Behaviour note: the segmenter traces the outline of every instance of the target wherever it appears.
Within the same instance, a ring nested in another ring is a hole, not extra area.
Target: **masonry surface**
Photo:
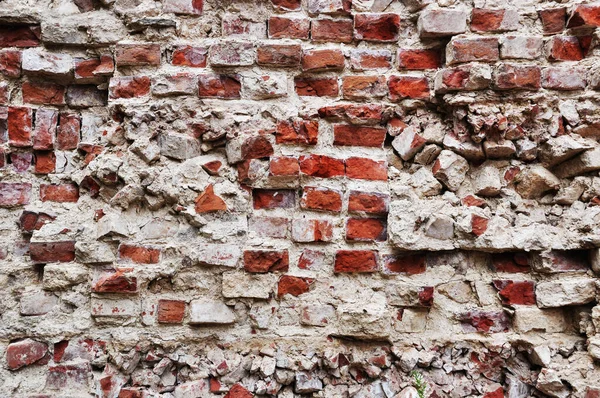
[[[0,0],[0,396],[36,398],[81,397],[131,398],[262,397],[400,398],[435,397],[600,397],[600,113],[600,3],[572,1],[347,0]],[[427,385],[424,395],[416,390],[419,373]]]

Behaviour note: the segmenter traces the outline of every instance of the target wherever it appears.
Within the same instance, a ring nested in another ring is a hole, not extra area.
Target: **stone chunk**
[[[418,135],[417,129],[412,126],[409,126],[402,131],[398,136],[396,136],[392,142],[393,147],[398,153],[403,160],[407,161],[413,158],[421,149],[426,143],[426,141],[419,133]]]
[[[449,150],[443,150],[438,157],[432,169],[433,175],[447,187],[450,191],[456,191],[460,186],[464,180],[467,172],[469,169],[469,163],[462,157]]]
[[[20,302],[20,309],[19,313],[24,316],[32,316],[43,315],[49,312],[58,304],[58,300],[57,296],[51,293],[40,291],[22,295]]]
[[[321,380],[314,374],[306,372],[297,372],[295,378],[295,392],[300,394],[304,394],[311,393],[319,391],[323,389],[323,385]]]
[[[180,160],[189,159],[201,155],[202,152],[201,147],[201,142],[196,138],[190,135],[165,133],[160,135],[158,139],[161,155]]]
[[[535,165],[527,168],[519,173],[515,178],[516,183],[517,181],[516,190],[523,198],[530,199],[538,198],[548,191],[557,190],[560,185],[560,180],[553,174],[542,166]]]
[[[586,151],[578,156],[563,163],[555,170],[556,176],[560,178],[568,178],[594,171],[600,170],[600,146],[599,146],[591,150]]]
[[[538,307],[543,308],[563,307],[569,305],[580,305],[589,303],[595,300],[596,296],[596,287],[594,279],[587,279],[581,278],[572,280],[543,282],[539,282],[536,287],[536,295]]]
[[[225,298],[245,298],[268,299],[275,285],[277,278],[277,276],[273,274],[251,274],[244,272],[233,271],[223,273],[222,286],[222,293]]]
[[[542,273],[584,272],[590,269],[587,251],[564,251],[554,250],[552,251],[544,252],[537,254],[530,255],[530,266],[536,271]]]
[[[66,288],[70,286],[86,282],[88,278],[88,272],[86,267],[76,263],[55,263],[44,266],[43,284],[43,288],[47,290],[57,290]]]
[[[490,197],[497,196],[502,188],[502,185],[500,179],[500,173],[497,167],[490,165],[483,165],[472,172],[472,183],[475,194],[482,196]]]
[[[365,339],[379,339],[388,337],[390,332],[391,320],[385,297],[381,294],[377,293],[367,300],[361,300],[360,302],[344,304],[338,307],[338,334],[344,336],[355,337]]]
[[[201,300],[193,300],[190,304],[190,318],[189,323],[194,325],[211,324],[230,324],[235,322],[236,318],[232,310],[222,302]]]
[[[467,13],[461,10],[439,9],[427,9],[422,11],[418,20],[418,32],[421,37],[432,37],[451,36],[463,33],[466,31],[467,25]]]
[[[570,134],[551,138],[542,145],[540,146],[539,157],[544,167],[552,167],[565,161],[573,157],[582,152],[594,148],[594,142],[583,138],[575,134]]]
[[[71,76],[73,68],[73,60],[70,55],[61,53],[51,53],[37,49],[31,49],[23,50],[22,59],[22,69],[25,74],[67,79]]]
[[[565,331],[567,328],[567,322],[564,313],[562,309],[546,309],[542,310],[533,306],[516,306],[514,312],[513,326],[516,332],[525,333],[532,331],[532,330],[541,331],[548,333],[557,333]]]

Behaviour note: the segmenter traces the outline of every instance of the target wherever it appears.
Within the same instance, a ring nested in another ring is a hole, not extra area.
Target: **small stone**
[[[434,176],[444,184],[450,191],[456,191],[460,186],[464,180],[467,172],[469,169],[469,163],[462,157],[449,150],[442,150],[435,163],[432,170]]]

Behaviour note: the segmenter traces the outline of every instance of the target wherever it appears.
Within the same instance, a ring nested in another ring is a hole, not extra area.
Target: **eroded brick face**
[[[273,397],[417,397],[417,379],[422,375],[428,397],[597,397],[600,377],[600,238],[600,72],[596,32],[600,26],[600,4],[592,2],[483,2],[428,0],[159,0],[96,0],[30,1],[0,0],[0,353],[0,397],[226,398]]]

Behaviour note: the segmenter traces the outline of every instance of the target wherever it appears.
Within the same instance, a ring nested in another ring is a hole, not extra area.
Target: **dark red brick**
[[[339,273],[339,272],[366,273],[377,272],[378,268],[378,255],[376,251],[364,250],[339,250],[336,254],[335,259],[334,272]]]
[[[256,273],[261,273],[281,271],[286,272],[289,267],[289,256],[287,250],[279,251],[248,250],[247,250],[243,253],[244,264],[244,268],[247,272]]]

